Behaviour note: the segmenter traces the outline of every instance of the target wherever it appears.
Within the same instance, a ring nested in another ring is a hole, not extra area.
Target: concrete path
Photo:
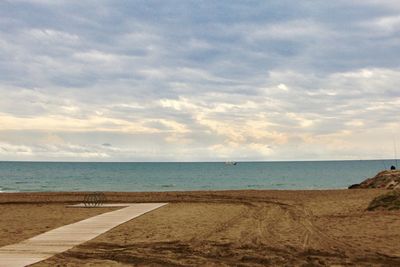
[[[61,227],[39,235],[16,244],[5,246],[0,248],[0,267],[16,267],[29,265],[46,259],[54,255],[65,251],[75,246],[92,239],[103,233],[104,233],[117,226],[141,215],[148,212],[163,206],[168,203],[145,203],[133,204],[102,205],[105,206],[127,206],[118,210],[102,214],[71,224]]]

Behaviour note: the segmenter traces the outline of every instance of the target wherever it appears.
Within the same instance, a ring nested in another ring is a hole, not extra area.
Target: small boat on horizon
[[[237,165],[237,162],[233,161],[227,161],[226,160],[225,165]]]

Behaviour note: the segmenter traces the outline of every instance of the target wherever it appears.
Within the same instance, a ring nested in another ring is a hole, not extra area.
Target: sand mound
[[[370,210],[378,210],[376,209],[383,210],[396,210],[400,209],[400,190],[394,190],[386,194],[376,197],[369,205],[367,209]]]
[[[349,189],[359,189],[370,188],[391,189],[400,189],[400,170],[384,170],[386,171],[379,172],[375,177],[371,178],[369,178],[365,180],[359,184],[355,184],[350,186]]]

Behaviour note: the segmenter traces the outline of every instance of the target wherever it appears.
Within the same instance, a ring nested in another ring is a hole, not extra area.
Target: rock
[[[349,186],[348,189],[356,189],[360,188],[360,184],[353,184]]]
[[[359,184],[354,184],[348,187],[350,189],[363,189],[370,188],[391,189],[399,189],[400,191],[400,170],[384,170],[386,171],[379,172],[375,177],[371,178],[369,178],[365,180]]]

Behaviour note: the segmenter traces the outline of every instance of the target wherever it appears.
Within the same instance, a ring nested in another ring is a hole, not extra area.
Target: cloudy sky
[[[184,0],[108,1],[0,0],[0,160],[133,161],[205,161],[228,160],[309,160],[393,158],[395,145],[400,148],[400,4],[397,0],[277,1],[192,1]]]

